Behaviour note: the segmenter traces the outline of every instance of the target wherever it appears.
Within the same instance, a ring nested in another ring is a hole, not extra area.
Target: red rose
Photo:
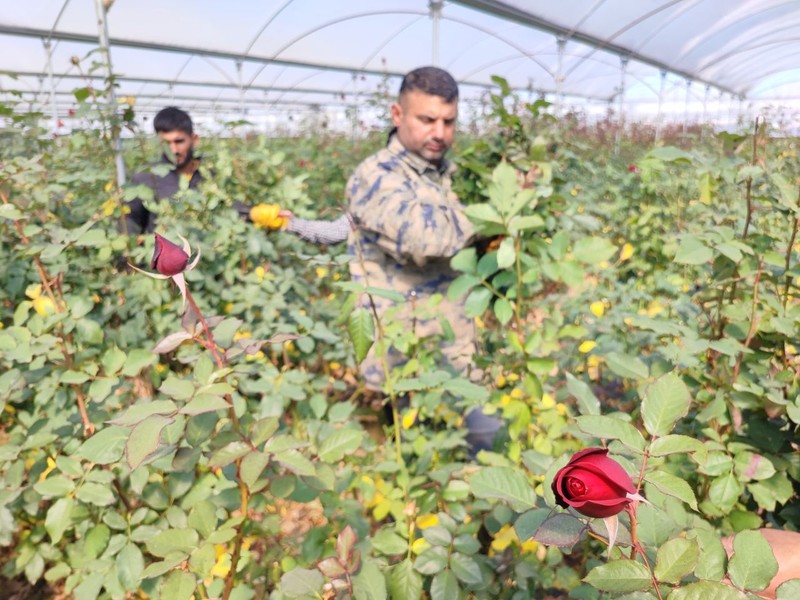
[[[628,171],[634,173],[639,173],[639,169],[636,164],[632,164],[628,166]]]
[[[160,235],[155,233],[155,248],[150,267],[162,275],[167,276],[173,276],[183,272],[188,264],[189,257],[183,249]]]
[[[580,513],[588,517],[605,518],[618,514],[635,498],[639,498],[631,478],[617,462],[607,457],[608,449],[590,448],[576,453],[565,466],[556,473],[552,486],[558,505],[566,508],[570,506]]]

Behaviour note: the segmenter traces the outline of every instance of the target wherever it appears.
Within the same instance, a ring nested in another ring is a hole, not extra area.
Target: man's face
[[[394,104],[391,109],[393,123],[397,128],[397,134],[400,141],[407,150],[422,157],[432,163],[439,164],[447,151],[452,145],[454,137],[457,114],[457,99],[448,103],[441,97],[427,94],[418,90],[405,93],[398,103]]]
[[[197,138],[197,134],[192,134],[179,130],[174,130],[167,132],[159,132],[159,136],[163,145],[165,153],[178,170],[189,164],[193,157],[193,148]]]

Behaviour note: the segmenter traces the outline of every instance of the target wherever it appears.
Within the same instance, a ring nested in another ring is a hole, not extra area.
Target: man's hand
[[[270,204],[262,203],[251,208],[249,215],[250,219],[256,226],[269,229],[281,229],[287,224],[291,215],[290,211],[281,210],[279,206],[275,204]]]

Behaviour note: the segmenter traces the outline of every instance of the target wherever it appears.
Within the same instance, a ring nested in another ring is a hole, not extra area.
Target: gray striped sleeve
[[[287,224],[286,230],[309,242],[325,244],[334,244],[342,242],[346,240],[351,229],[350,218],[347,214],[344,214],[334,221],[314,220],[309,220],[292,217]]]

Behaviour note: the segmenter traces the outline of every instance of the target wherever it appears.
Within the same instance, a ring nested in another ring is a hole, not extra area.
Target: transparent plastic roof
[[[420,65],[437,64],[449,70],[460,83],[462,97],[474,106],[493,86],[492,75],[499,75],[526,98],[541,96],[585,109],[621,108],[644,117],[660,112],[702,111],[711,120],[734,105],[794,104],[800,96],[800,36],[800,0],[571,0],[562,3],[539,0],[346,0],[103,0],[110,5],[107,15],[111,60],[119,84],[117,95],[135,97],[139,110],[152,111],[173,103],[194,111],[257,114],[279,111],[297,112],[360,106],[380,92],[394,96],[402,74]],[[9,99],[9,90],[18,90],[37,108],[64,113],[74,102],[72,91],[105,73],[90,70],[91,58],[74,66],[72,56],[83,59],[98,46],[97,0],[3,0],[0,16],[0,81],[0,100]]]

